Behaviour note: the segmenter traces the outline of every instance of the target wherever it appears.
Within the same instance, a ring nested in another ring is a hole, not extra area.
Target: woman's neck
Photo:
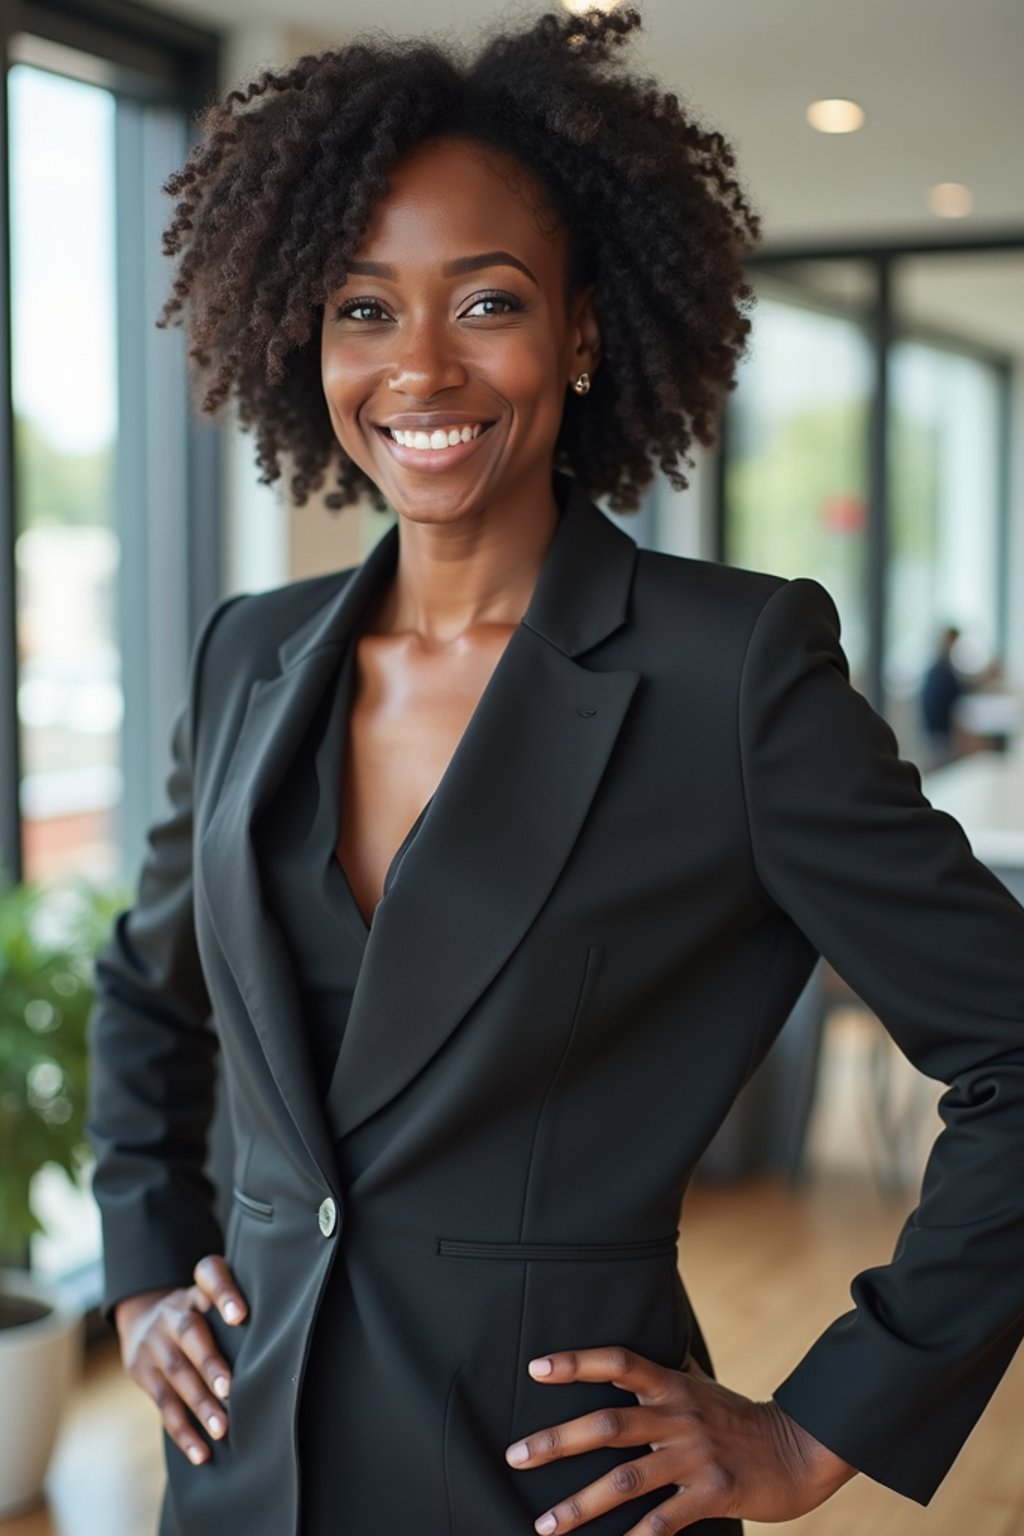
[[[486,511],[476,517],[445,523],[416,521],[399,515],[399,554],[395,572],[366,631],[377,634],[417,633],[425,642],[441,645],[455,640],[472,627],[485,624],[517,625],[529,602],[560,514],[554,491],[549,489],[548,498],[520,504],[515,513]]]

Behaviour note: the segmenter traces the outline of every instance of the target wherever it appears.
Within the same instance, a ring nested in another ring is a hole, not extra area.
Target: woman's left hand
[[[612,1346],[552,1353],[547,1375],[530,1362],[533,1379],[556,1385],[573,1381],[608,1382],[637,1396],[638,1406],[612,1406],[536,1431],[506,1450],[509,1463],[523,1469],[597,1448],[643,1445],[652,1447],[645,1455],[624,1463],[556,1505],[534,1522],[541,1535],[578,1529],[592,1519],[650,1490],[675,1482],[680,1490],[648,1513],[625,1536],[648,1536],[654,1529],[666,1536],[710,1516],[777,1522],[791,1520],[819,1506],[858,1471],[825,1447],[773,1401],[751,1401],[710,1378],[692,1358],[683,1369],[664,1367],[628,1349]],[[528,1454],[515,1461],[511,1452],[522,1445]]]

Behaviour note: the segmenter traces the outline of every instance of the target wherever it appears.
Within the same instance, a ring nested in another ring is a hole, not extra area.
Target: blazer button
[[[327,1197],[321,1202],[318,1212],[318,1222],[321,1233],[326,1237],[330,1236],[335,1230],[337,1218],[336,1204],[333,1198]]]

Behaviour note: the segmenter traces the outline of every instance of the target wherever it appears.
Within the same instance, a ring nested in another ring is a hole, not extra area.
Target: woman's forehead
[[[500,247],[530,259],[519,247],[533,253],[535,260],[560,271],[565,258],[565,230],[552,207],[543,184],[512,155],[484,143],[452,137],[438,137],[418,144],[387,173],[388,189],[375,203],[357,254],[369,254],[394,264],[420,263],[445,255],[470,255]]]

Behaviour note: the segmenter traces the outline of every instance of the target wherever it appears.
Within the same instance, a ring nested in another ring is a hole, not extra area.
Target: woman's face
[[[541,191],[526,169],[497,151],[457,138],[435,138],[420,145],[389,174],[390,191],[379,201],[344,283],[328,296],[323,315],[321,358],[323,386],[337,440],[399,513],[421,522],[453,521],[498,504],[520,504],[523,496],[551,497],[551,464],[568,388],[581,371],[596,369],[600,342],[589,287],[567,300],[567,230],[542,212]]]

